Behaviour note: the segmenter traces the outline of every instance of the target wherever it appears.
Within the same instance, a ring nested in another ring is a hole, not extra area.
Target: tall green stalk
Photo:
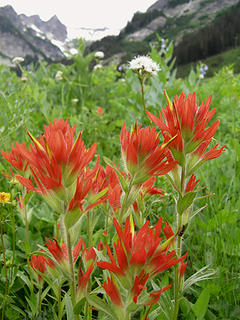
[[[5,311],[5,307],[7,299],[8,292],[9,286],[8,274],[6,258],[6,253],[5,248],[3,235],[2,220],[0,220],[0,231],[1,241],[3,257],[4,266],[5,274],[5,283],[4,298],[2,310],[2,320],[4,320]]]
[[[145,78],[143,78],[140,76],[139,75],[139,79],[141,87],[142,102],[144,109],[144,114],[146,113],[146,109],[145,98],[144,86]]]
[[[179,296],[181,288],[180,287],[180,281],[179,268],[178,263],[175,267],[174,274],[174,309],[173,320],[177,320],[178,319],[179,307]],[[182,238],[179,234],[177,235],[176,244],[176,252],[177,258],[181,258],[182,248]],[[181,180],[180,191],[182,196],[184,195],[185,183],[185,167],[182,167]],[[176,214],[177,228],[178,234],[181,231],[182,227],[182,214],[179,214],[176,207]]]
[[[179,271],[178,273],[179,268],[177,264],[175,267],[174,274],[174,311],[173,320],[177,320],[178,316],[179,308],[179,300],[180,286],[180,282]],[[178,259],[181,255],[182,240],[181,236],[177,235],[176,248],[176,253]],[[180,230],[182,225],[182,216],[177,213],[177,230]]]
[[[86,215],[87,229],[87,245],[88,249],[89,249],[92,243],[92,235],[91,220],[91,216],[90,218],[91,213],[88,211]]]
[[[33,293],[33,289],[34,287],[33,282],[32,269],[30,266],[30,255],[31,249],[29,237],[29,223],[27,213],[27,204],[24,204],[24,215],[23,220],[24,218],[25,232],[25,249],[27,261],[29,275],[30,277],[30,281],[31,285],[30,289],[31,293]],[[25,191],[23,197],[25,196],[26,190]]]
[[[67,248],[69,264],[70,267],[71,279],[70,283],[71,293],[73,307],[75,306],[76,300],[76,291],[75,278],[74,265],[72,253],[71,238],[70,234],[68,229],[67,228],[66,233]]]

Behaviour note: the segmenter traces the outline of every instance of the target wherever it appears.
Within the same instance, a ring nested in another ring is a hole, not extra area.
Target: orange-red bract
[[[0,151],[4,159],[9,162],[12,167],[19,173],[23,175],[24,175],[28,168],[28,163],[24,157],[23,158],[21,151],[19,150],[25,150],[25,153],[27,150],[26,143],[20,144],[17,142],[15,142],[15,148],[11,142],[11,150],[10,152],[6,151]],[[6,174],[2,174],[10,178],[12,177]],[[12,175],[14,175],[12,171],[12,168],[11,171]]]
[[[121,306],[123,305],[121,297],[119,290],[116,285],[115,285],[113,280],[112,277],[110,278],[108,278],[102,285],[105,291],[111,299],[114,305],[115,304],[117,306]]]
[[[40,273],[44,273],[46,271],[47,263],[47,258],[41,255],[34,255],[33,257],[32,255],[30,262],[29,260],[30,265],[35,272],[36,272],[36,270],[40,272]],[[43,280],[41,276],[42,275],[38,273],[38,282],[41,282]]]
[[[122,128],[120,137],[122,157],[126,168],[129,173],[134,177],[134,184],[140,184],[147,180],[152,176],[163,175],[167,173],[175,166],[177,162],[173,161],[169,162],[166,158],[165,151],[166,146],[163,144],[159,146],[160,140],[157,133],[155,128],[142,128],[140,123],[138,127],[136,123],[134,129],[130,132],[126,128],[126,124],[125,122]]]
[[[35,188],[33,182],[17,175],[18,180],[27,188],[42,194],[47,194],[49,190],[56,190],[69,187],[76,181],[77,177],[92,159],[96,150],[96,144],[95,142],[88,151],[81,137],[82,131],[75,141],[74,138],[75,127],[70,127],[67,120],[60,119],[60,120],[55,119],[53,123],[50,122],[48,126],[46,127],[43,135],[38,139],[34,138],[28,131],[28,133],[33,142],[33,146],[30,146],[30,150],[27,150],[24,146],[18,146],[18,149],[23,159],[30,165],[33,178],[38,188]]]
[[[211,102],[212,96],[210,95],[206,102],[202,102],[199,106],[195,93],[187,95],[182,93],[179,97],[175,96],[173,103],[168,102],[166,108],[162,108],[158,118],[148,111],[146,111],[149,118],[160,128],[166,142],[170,140],[176,136],[176,137],[169,146],[169,148],[173,154],[175,159],[179,161],[180,165],[182,165],[184,161],[183,153],[185,155],[193,152],[196,157],[201,161],[213,159],[220,156],[224,148],[217,149],[217,144],[205,154],[204,153],[207,147],[211,141],[219,125],[220,120],[216,120],[211,126],[207,128],[209,122],[217,109],[208,110]]]
[[[147,221],[137,233],[131,227],[129,218],[126,219],[125,227],[120,226],[114,217],[113,222],[115,226],[118,237],[117,241],[114,243],[115,255],[115,259],[108,244],[107,246],[107,251],[110,261],[98,261],[97,264],[100,268],[109,270],[111,272],[123,282],[125,278],[127,285],[131,284],[128,289],[132,292],[134,302],[136,303],[138,295],[142,292],[148,279],[152,278],[155,275],[175,265],[184,259],[184,256],[178,259],[174,250],[169,253],[169,245],[161,246],[162,237],[160,236],[162,223],[161,217],[154,228],[149,228],[149,221]]]

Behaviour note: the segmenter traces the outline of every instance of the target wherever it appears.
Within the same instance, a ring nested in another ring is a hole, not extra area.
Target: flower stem
[[[58,290],[58,298],[57,296],[58,302],[58,319],[61,320],[62,320],[62,311],[61,302],[62,304],[61,299],[61,294],[62,290],[61,285],[59,285]]]
[[[90,248],[92,241],[92,234],[91,225],[91,221],[90,212],[88,211],[86,215],[87,223],[87,243],[88,249]]]
[[[38,310],[39,314],[41,311],[41,307],[42,293],[42,285],[41,285],[38,292]]]
[[[178,265],[175,266],[174,281],[174,309],[173,320],[177,320],[178,319],[179,307],[179,302],[180,284],[180,276],[178,271],[179,269]],[[182,237],[178,235],[177,234],[176,252],[177,258],[181,258],[182,244]],[[182,167],[181,180],[181,188],[180,192],[182,197],[184,195],[185,183],[185,167]],[[179,231],[180,231],[182,227],[182,215],[177,212],[177,210],[176,209],[177,229]]]
[[[179,269],[178,265],[175,266],[174,281],[174,311],[173,320],[177,320],[178,316],[179,308],[179,301],[180,283],[180,278],[178,270]],[[181,252],[182,240],[180,236],[178,235],[177,234],[176,253],[178,259],[181,255]],[[178,214],[177,219],[177,230],[180,230],[182,222],[182,216]]]
[[[142,102],[144,109],[144,115],[146,111],[145,99],[144,86],[144,80],[140,78],[139,78],[141,86],[141,92],[142,98]]]
[[[88,250],[92,244],[92,237],[91,222],[91,218],[89,210],[86,215],[87,223],[87,244]],[[86,299],[85,310],[85,314],[86,320],[88,320],[92,319],[91,316],[91,309],[89,308],[89,304],[87,300]],[[87,291],[89,294],[89,290],[91,286],[91,283],[89,279],[89,282],[87,286]]]
[[[5,273],[5,285],[4,300],[2,308],[2,320],[4,319],[5,309],[6,302],[8,293],[8,275],[7,270],[6,255],[4,241],[3,236],[2,221],[0,221],[0,228],[1,240],[2,248],[3,258]]]
[[[73,307],[75,306],[76,298],[75,281],[75,277],[74,268],[72,252],[71,242],[71,238],[70,235],[69,230],[66,230],[66,232],[67,248],[69,264],[70,268],[71,278],[70,285],[71,291],[72,303]]]
[[[31,288],[29,288],[31,292],[32,293],[33,293],[33,289],[34,287],[33,283],[32,270],[30,266],[29,260],[31,248],[30,246],[29,235],[29,226],[27,212],[27,205],[28,204],[24,205],[24,215],[25,233],[25,249],[27,260],[29,276],[30,278]]]

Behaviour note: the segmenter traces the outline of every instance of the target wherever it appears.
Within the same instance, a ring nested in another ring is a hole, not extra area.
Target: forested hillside
[[[177,65],[180,65],[204,59],[210,56],[215,55],[226,50],[227,49],[234,48],[240,45],[240,1],[239,3],[226,10],[220,11],[213,23],[204,27],[195,33],[184,36],[182,41],[177,45],[174,51],[174,56],[176,57],[176,61]]]

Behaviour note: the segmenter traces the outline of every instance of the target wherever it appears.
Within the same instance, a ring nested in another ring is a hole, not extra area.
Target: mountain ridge
[[[43,59],[49,61],[49,62],[62,60],[65,56],[60,48],[56,43],[64,42],[61,40],[66,40],[67,34],[67,29],[59,20],[56,16],[45,22],[41,20],[39,16],[36,15],[28,17],[22,14],[18,15],[10,5],[0,7],[0,62],[12,66],[12,59],[17,56],[20,56],[27,59],[29,62]]]
[[[176,47],[187,34],[191,34],[212,23],[220,12],[237,4],[240,0],[159,0],[149,7],[145,13],[136,12],[130,22],[123,28],[118,36],[106,37],[89,45],[89,51],[100,50],[105,52],[108,60],[112,60],[124,62],[132,58],[132,56],[139,54],[146,54],[149,50],[149,44],[156,40],[156,33],[163,38],[174,42]]]

